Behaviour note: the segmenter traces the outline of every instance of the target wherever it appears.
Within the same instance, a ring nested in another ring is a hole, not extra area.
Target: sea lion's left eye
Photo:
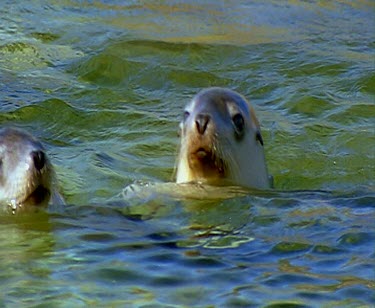
[[[185,111],[183,117],[183,121],[185,122],[189,116],[191,114],[187,111]]]
[[[184,119],[180,122],[179,127],[179,129],[177,133],[178,137],[181,137],[183,129],[184,129],[184,124],[189,116],[190,116],[190,113],[188,111],[184,111],[183,118]]]
[[[244,119],[242,115],[238,113],[233,116],[232,120],[235,126],[236,130],[238,133],[242,133],[244,130]]]

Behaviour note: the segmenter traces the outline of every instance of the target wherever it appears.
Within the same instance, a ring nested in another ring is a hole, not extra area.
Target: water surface
[[[28,2],[6,2],[1,5],[0,36],[0,125],[14,125],[27,129],[43,141],[57,170],[62,190],[68,205],[63,213],[41,213],[15,216],[1,215],[0,304],[7,307],[87,307],[278,307],[283,304],[296,307],[371,307],[375,299],[374,157],[375,79],[374,49],[375,9],[372,1],[243,1],[173,1],[157,3],[153,1],[38,1]],[[172,182],[178,141],[177,130],[183,107],[198,90],[210,86],[229,87],[245,95],[253,104],[261,123],[269,169],[275,180],[275,192],[229,191],[227,197],[179,198],[149,187],[154,183]],[[139,194],[123,197],[123,188],[134,183],[142,183]]]

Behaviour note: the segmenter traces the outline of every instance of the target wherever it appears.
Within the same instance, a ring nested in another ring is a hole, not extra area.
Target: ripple
[[[295,253],[309,250],[311,247],[311,245],[310,244],[295,242],[281,242],[272,247],[272,254],[284,254]]]
[[[313,247],[312,253],[323,254],[327,254],[329,255],[334,254],[332,255],[338,254],[346,252],[345,251],[341,249],[338,249],[338,248],[325,245],[317,245]]]
[[[109,268],[102,268],[90,273],[88,279],[91,275],[95,280],[99,279],[103,281],[108,281],[112,283],[121,283],[130,282],[134,283],[136,281],[145,281],[145,276],[133,270],[127,269],[114,269],[111,267]]]
[[[374,242],[374,238],[375,240],[374,234],[365,232],[350,232],[342,235],[338,240],[339,245],[344,247],[353,246],[358,246],[375,243]]]
[[[99,233],[99,232],[97,233],[85,234],[80,236],[80,239],[90,242],[98,242],[96,243],[112,241],[117,238],[115,235],[108,233]]]
[[[276,303],[265,305],[264,307],[267,308],[290,308],[288,307],[295,308],[307,308],[311,307],[311,306],[303,304],[296,303],[291,301],[281,301]]]

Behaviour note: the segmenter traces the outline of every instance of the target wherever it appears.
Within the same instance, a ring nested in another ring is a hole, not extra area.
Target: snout
[[[211,122],[211,117],[209,114],[199,113],[201,114],[197,114],[195,118],[195,123],[197,132],[201,135],[204,135],[210,122]]]

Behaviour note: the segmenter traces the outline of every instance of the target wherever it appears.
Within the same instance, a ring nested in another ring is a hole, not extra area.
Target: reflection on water
[[[64,213],[43,213],[1,216],[0,306],[12,307],[44,305],[48,306],[175,307],[277,307],[281,305],[300,307],[372,307],[374,299],[374,148],[374,50],[375,8],[372,1],[235,1],[173,1],[158,3],[151,1],[38,1],[22,3],[4,3],[0,8],[0,95],[0,123],[25,127],[43,141],[56,167],[64,194],[69,204]],[[252,101],[261,123],[269,169],[274,176],[276,192],[246,191],[238,188],[178,187],[172,183],[178,140],[176,134],[183,107],[198,90],[210,86],[225,86],[242,93]]]

